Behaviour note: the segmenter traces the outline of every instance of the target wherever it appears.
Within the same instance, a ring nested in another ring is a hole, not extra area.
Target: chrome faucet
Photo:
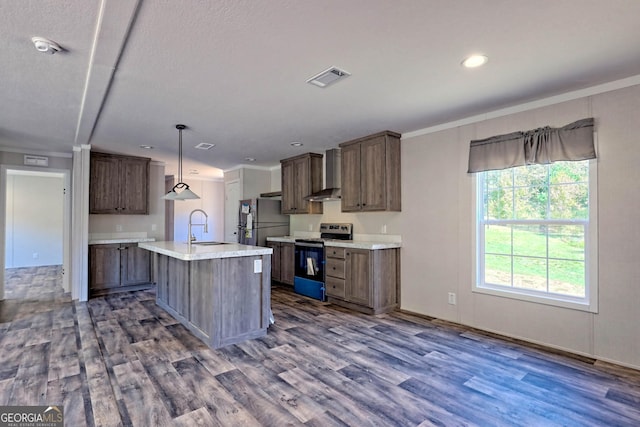
[[[203,226],[203,229],[204,233],[208,233],[208,227],[207,222],[208,216],[206,212],[204,210],[200,209],[196,209],[191,212],[189,216],[188,231],[188,242],[189,246],[190,246],[192,242],[196,240],[195,236],[192,233],[192,226]],[[192,217],[195,212],[201,212],[205,217],[205,221],[204,223],[196,224],[192,223]]]

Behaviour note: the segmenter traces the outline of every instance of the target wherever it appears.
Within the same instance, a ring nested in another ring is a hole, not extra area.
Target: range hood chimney
[[[325,170],[326,182],[325,189],[305,197],[304,199],[308,201],[321,201],[319,202],[341,200],[341,153],[340,149],[330,149],[325,152]]]

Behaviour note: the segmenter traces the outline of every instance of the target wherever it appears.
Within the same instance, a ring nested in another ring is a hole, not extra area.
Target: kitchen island
[[[266,335],[270,317],[271,248],[228,243],[203,242],[190,245],[181,242],[161,241],[139,243],[139,247],[154,253],[154,275],[157,285],[156,302],[210,347],[217,348]]]

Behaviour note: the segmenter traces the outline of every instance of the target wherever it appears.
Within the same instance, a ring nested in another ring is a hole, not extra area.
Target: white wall
[[[203,227],[193,227],[192,231],[197,240],[216,241],[224,241],[224,191],[225,189],[223,180],[216,181],[196,180],[189,178],[188,182],[190,189],[200,196],[200,199],[180,201],[174,202],[174,241],[187,242],[189,215],[194,209],[202,209],[208,214],[208,234],[203,234]],[[193,216],[193,223],[202,223],[205,217],[196,212]]]
[[[622,364],[640,368],[640,209],[640,172],[635,155],[640,145],[640,134],[636,129],[640,116],[640,85],[436,132],[404,139],[402,143],[402,183],[403,211],[399,220],[403,239],[401,308],[405,310],[445,319]],[[561,126],[585,117],[595,117],[598,140],[598,260],[599,312],[595,314],[482,294],[472,293],[473,251],[474,240],[473,229],[474,178],[466,173],[469,141],[519,130],[526,130],[548,125]],[[457,305],[448,305],[447,292],[457,292]]]
[[[5,268],[29,267],[34,266],[63,265],[63,240],[64,178],[62,174],[52,174],[51,176],[33,175],[8,171],[7,176],[6,188],[5,253]]]

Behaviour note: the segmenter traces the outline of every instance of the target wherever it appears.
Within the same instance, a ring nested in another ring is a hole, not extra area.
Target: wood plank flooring
[[[7,270],[7,300],[0,302],[0,405],[63,404],[67,426],[346,426],[640,426],[640,371],[568,355],[433,319],[425,319],[398,312],[379,316],[363,315],[293,294],[288,288],[273,288],[272,306],[276,322],[265,337],[213,351],[200,342],[156,304],[153,290],[115,294],[74,304],[60,286],[59,267]]]

